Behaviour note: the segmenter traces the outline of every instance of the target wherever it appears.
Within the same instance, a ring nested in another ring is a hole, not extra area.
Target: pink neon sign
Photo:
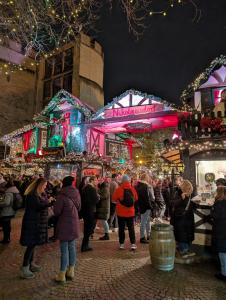
[[[158,112],[163,110],[164,106],[163,104],[153,104],[151,105],[147,105],[130,107],[122,108],[109,109],[105,110],[105,118],[120,117],[122,117],[132,115],[142,114],[149,113],[153,113]]]

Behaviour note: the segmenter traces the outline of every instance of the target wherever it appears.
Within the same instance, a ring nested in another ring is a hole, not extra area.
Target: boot
[[[40,272],[42,270],[41,266],[38,265],[32,262],[30,266],[31,273],[32,272]]]
[[[69,266],[66,273],[66,278],[70,280],[73,280],[74,278],[74,266]]]
[[[108,233],[104,233],[106,234],[98,239],[100,240],[110,240],[109,235]]]
[[[55,281],[60,284],[64,284],[66,281],[66,277],[65,276],[66,272],[64,271],[60,271],[55,278]]]
[[[31,266],[27,265],[29,266],[22,266],[21,268],[21,272],[20,277],[24,279],[30,279],[35,277],[35,275],[31,272],[29,268]]]

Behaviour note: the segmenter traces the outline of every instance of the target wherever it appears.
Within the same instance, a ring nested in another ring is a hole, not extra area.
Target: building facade
[[[104,105],[103,80],[104,57],[101,46],[87,35],[81,34],[77,41],[66,45],[59,49],[57,49],[41,60],[39,70],[37,88],[37,104],[36,111],[38,112],[49,103],[50,99],[60,90],[63,89],[77,97],[96,110]]]
[[[103,71],[104,65],[102,47],[95,41],[82,33],[76,42],[68,44],[61,48],[56,50],[45,58],[41,59],[38,67],[35,60],[24,55],[21,45],[5,39],[0,38],[0,73],[1,77],[0,84],[0,136],[6,134],[31,122],[34,114],[40,112],[49,102],[56,93],[63,88],[65,90],[71,93],[96,110],[104,105],[103,81]],[[11,66],[17,66],[13,72],[3,67],[10,62]],[[19,66],[22,66],[21,70]]]

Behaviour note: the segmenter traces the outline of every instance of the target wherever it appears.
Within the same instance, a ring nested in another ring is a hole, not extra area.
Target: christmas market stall
[[[214,201],[216,186],[215,181],[219,178],[226,178],[226,57],[222,56],[215,59],[205,71],[184,91],[182,95],[184,103],[191,112],[187,117],[183,116],[179,125],[182,140],[177,146],[181,153],[184,165],[185,164],[184,177],[192,181],[196,196],[192,199],[198,205],[195,214],[195,227],[196,238],[195,243],[206,245],[210,245],[212,228],[210,216],[211,207]]]
[[[150,133],[159,130],[171,128],[177,130],[179,117],[184,112],[181,112],[172,105],[158,97],[133,90],[128,90],[101,109],[93,116],[91,122],[87,126],[87,149],[88,153],[94,153],[107,158],[115,160],[122,163],[134,159],[134,148],[141,146],[138,138],[139,134]]]
[[[47,143],[42,149],[42,158],[36,159],[35,162],[42,165],[46,165],[46,175],[61,178],[68,175],[72,175],[80,180],[81,176],[88,176],[95,175],[102,176],[103,172],[102,160],[99,159],[99,156],[90,154],[86,152],[86,124],[90,122],[91,117],[94,112],[92,108],[82,102],[77,98],[62,89],[49,103],[42,112],[35,116],[36,122],[44,122],[47,126]]]
[[[5,163],[13,167],[13,173],[16,173],[33,175],[36,173],[43,174],[43,170],[39,170],[38,166],[33,163],[33,159],[41,157],[42,153],[42,149],[46,142],[46,132],[47,128],[45,124],[41,122],[34,122],[12,132],[2,137],[1,140],[5,145],[9,146],[10,150],[9,154],[5,155]]]

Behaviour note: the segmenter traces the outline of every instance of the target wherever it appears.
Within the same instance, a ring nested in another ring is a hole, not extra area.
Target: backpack
[[[124,189],[124,193],[123,200],[120,200],[120,204],[122,204],[124,206],[130,208],[128,207],[133,207],[134,205],[134,197],[132,192],[131,189]]]
[[[22,196],[18,193],[13,193],[13,202],[12,207],[14,211],[18,211],[17,210],[22,208],[23,206],[23,200]]]

